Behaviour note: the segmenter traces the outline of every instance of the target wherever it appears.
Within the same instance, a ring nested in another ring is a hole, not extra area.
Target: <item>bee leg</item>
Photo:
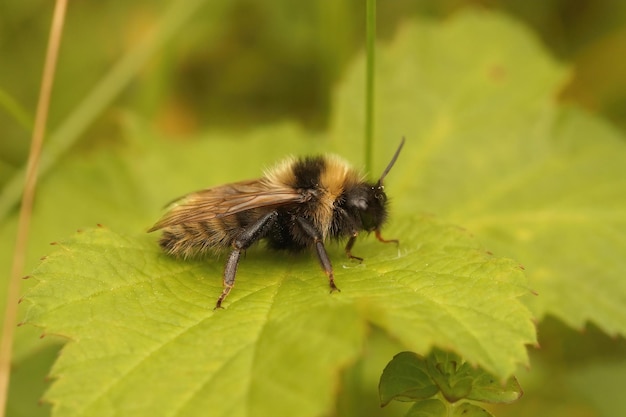
[[[395,239],[388,240],[383,238],[381,234],[380,230],[376,229],[375,231],[375,235],[378,240],[383,243],[394,243],[397,245],[399,245],[399,240]]]
[[[224,270],[223,277],[223,290],[216,303],[215,309],[223,308],[220,306],[224,300],[234,286],[235,278],[240,257],[241,253],[241,249],[233,249],[230,254]]]
[[[216,303],[215,309],[221,308],[221,304],[228,295],[234,286],[238,265],[242,251],[244,251],[257,241],[265,236],[266,232],[270,229],[277,219],[278,214],[275,210],[262,217],[254,223],[245,228],[233,242],[232,245],[233,249],[230,254],[224,269],[223,278],[223,290]]]
[[[363,262],[363,258],[352,255],[351,250],[354,245],[355,242],[358,235],[358,232],[355,231],[350,238],[347,243],[345,249],[345,251],[349,259],[353,259],[359,262]]]
[[[317,230],[311,222],[301,217],[296,217],[296,220],[306,234],[313,239],[318,257],[318,258],[323,269],[329,280],[329,284],[331,291],[340,291],[338,287],[335,285],[332,265],[324,246],[321,232]]]

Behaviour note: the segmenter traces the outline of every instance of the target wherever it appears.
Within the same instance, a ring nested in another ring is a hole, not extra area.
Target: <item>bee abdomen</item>
[[[204,222],[179,224],[165,228],[159,243],[163,250],[172,255],[184,258],[204,255],[230,246],[232,242],[231,233],[228,233],[225,222],[216,219]]]

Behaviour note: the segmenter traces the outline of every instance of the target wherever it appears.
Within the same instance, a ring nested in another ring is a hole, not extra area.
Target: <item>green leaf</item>
[[[538,295],[526,297],[527,304],[540,319],[550,313],[578,329],[588,321],[593,321],[610,334],[626,334],[626,256],[626,239],[622,232],[626,227],[626,144],[623,136],[605,123],[580,111],[557,105],[556,98],[569,75],[567,70],[550,58],[529,31],[502,15],[475,11],[458,14],[443,24],[407,24],[392,43],[378,49],[376,137],[380,139],[375,154],[386,154],[403,135],[407,138],[406,151],[392,172],[396,210],[429,212],[472,231],[493,252],[519,260],[528,270],[530,285]],[[331,133],[333,137],[345,139],[360,135],[364,121],[358,103],[363,102],[364,60],[359,60],[338,92]],[[379,173],[385,160],[379,160]]]
[[[435,399],[424,400],[418,401],[410,408],[405,417],[447,417],[447,409],[445,404],[441,400]]]
[[[438,350],[434,350],[425,360],[430,374],[441,390],[442,394],[447,401],[451,403],[459,401],[460,399],[467,398],[472,390],[472,382],[479,373],[471,371],[458,355],[451,354]]]
[[[430,399],[416,402],[409,410],[406,415],[406,417],[492,417],[492,414],[478,406],[470,403],[464,402],[451,407],[449,412],[445,404],[440,399]]]
[[[523,394],[522,388],[515,377],[511,377],[503,384],[491,375],[485,372],[482,372],[473,379],[472,390],[466,399],[477,401],[491,403],[510,403],[519,399]]]
[[[228,310],[215,312],[210,307],[221,284],[219,280],[201,279],[205,274],[220,276],[215,264],[179,263],[162,255],[149,236],[133,239],[119,236],[105,229],[97,229],[80,234],[69,242],[60,244],[61,250],[50,257],[41,265],[43,282],[33,293],[35,304],[28,315],[48,330],[72,336],[76,340],[68,345],[52,371],[59,379],[45,397],[58,404],[54,411],[58,415],[104,415],[120,410],[124,416],[134,409],[145,415],[196,415],[211,409],[213,415],[243,415],[256,413],[282,415],[299,408],[307,415],[329,406],[330,392],[322,383],[332,379],[334,372],[358,348],[364,328],[354,321],[354,315],[341,304],[325,307],[324,303],[312,306],[305,318],[299,310],[292,317],[289,304],[282,306],[288,311],[268,310],[276,288],[266,288],[246,297],[243,290],[238,293],[246,302],[232,303]],[[307,397],[315,397],[321,403],[303,404]],[[296,331],[294,325],[307,327],[306,333]],[[301,377],[312,373],[318,377],[312,378]]]
[[[427,363],[416,354],[411,352],[403,352],[396,355],[388,364],[385,368],[381,376],[379,387],[381,402],[381,406],[387,405],[391,400],[408,401],[412,401],[429,398],[439,392],[439,388],[431,378],[429,374]]]
[[[389,231],[413,230],[404,234],[400,254],[394,247],[367,240],[358,246],[366,261],[359,265],[347,261],[336,263],[337,281],[343,292],[328,295],[328,285],[315,259],[296,257],[285,263],[279,257],[266,255],[262,250],[250,250],[239,271],[238,284],[229,297],[225,310],[212,311],[213,303],[221,291],[220,278],[223,260],[179,261],[162,254],[152,235],[122,236],[102,227],[84,232],[62,243],[32,274],[40,283],[27,296],[32,305],[25,320],[45,328],[45,332],[69,336],[71,340],[51,373],[57,378],[45,397],[55,405],[55,414],[100,415],[135,410],[163,415],[194,415],[210,407],[214,415],[315,415],[329,411],[333,401],[333,386],[340,369],[358,356],[368,323],[374,323],[409,347],[420,351],[433,344],[454,346],[472,360],[505,375],[525,359],[524,344],[533,342],[534,330],[528,313],[516,299],[525,292],[522,273],[514,262],[495,258],[472,246],[472,239],[458,228],[442,225],[424,217],[401,221]]]
[[[440,387],[444,396],[448,401],[453,402],[464,399],[493,403],[509,403],[521,398],[522,391],[515,377],[511,377],[504,383],[482,369],[472,367],[456,354],[439,350],[435,350],[428,355],[427,361],[430,373]]]
[[[466,402],[464,402],[453,408],[453,413],[452,411],[451,417],[493,417],[493,415],[484,409],[476,405]]]
[[[411,352],[403,352],[396,355],[385,368],[380,379],[379,389],[382,407],[394,399],[402,401],[420,401],[431,397],[440,392],[450,405],[462,399],[494,403],[507,403],[517,400],[522,394],[521,388],[513,376],[504,385],[493,376],[481,369],[472,367],[455,354],[435,349],[426,358]]]

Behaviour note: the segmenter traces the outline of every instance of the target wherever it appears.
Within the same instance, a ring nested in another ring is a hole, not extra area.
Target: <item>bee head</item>
[[[383,186],[378,184],[373,185],[369,184],[363,184],[363,186],[359,191],[359,195],[352,199],[351,205],[357,209],[362,223],[363,229],[369,232],[379,229],[385,221],[387,217],[387,211],[386,207],[387,199]]]
[[[379,179],[375,184],[363,184],[350,195],[348,199],[348,205],[357,210],[364,229],[369,232],[380,229],[387,217],[387,197],[384,191],[383,181],[396,161],[405,141],[404,137],[391,160]]]

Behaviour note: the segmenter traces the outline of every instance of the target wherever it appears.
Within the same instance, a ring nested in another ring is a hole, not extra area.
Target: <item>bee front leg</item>
[[[215,309],[221,308],[221,304],[228,295],[234,286],[238,265],[242,251],[244,251],[257,241],[265,236],[265,235],[275,222],[278,216],[277,211],[272,211],[259,219],[252,224],[243,229],[237,238],[232,243],[233,249],[230,254],[224,269],[223,278],[223,290],[216,303]]]
[[[306,234],[313,239],[318,258],[323,269],[329,280],[329,284],[331,291],[340,291],[338,287],[335,285],[332,265],[324,246],[321,232],[315,228],[315,226],[307,219],[300,217],[296,217],[296,220]]]
[[[338,213],[342,217],[342,221],[347,225],[348,230],[351,230],[350,237],[346,245],[345,250],[346,254],[349,259],[355,260],[359,262],[363,262],[363,258],[355,256],[351,253],[352,248],[356,241],[356,239],[359,233],[355,223],[351,216],[343,209],[337,208]]]
[[[399,245],[399,240],[395,239],[392,239],[388,240],[383,238],[379,229],[376,229],[375,231],[375,235],[378,240],[383,243],[394,243],[397,245]]]
[[[349,259],[353,259],[359,261],[357,262],[362,262],[363,258],[352,255],[351,250],[354,245],[355,242],[358,235],[358,232],[355,231],[351,236],[346,245],[345,250],[346,253]]]

